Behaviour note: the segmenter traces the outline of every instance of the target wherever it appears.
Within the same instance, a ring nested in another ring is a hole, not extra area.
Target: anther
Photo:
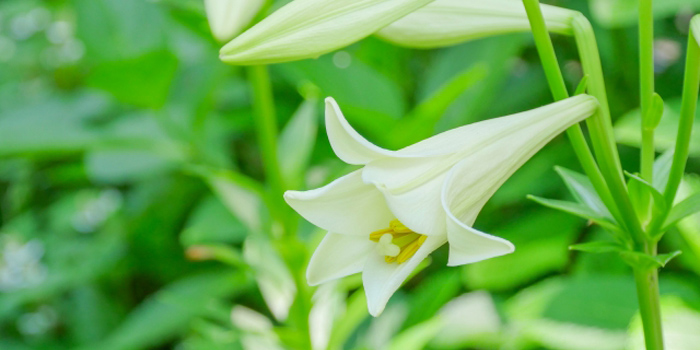
[[[418,250],[427,238],[427,236],[416,233],[396,219],[390,222],[390,227],[373,232],[369,236],[371,241],[377,242],[377,252],[384,256],[386,263],[392,263],[396,262],[400,264],[411,258]]]

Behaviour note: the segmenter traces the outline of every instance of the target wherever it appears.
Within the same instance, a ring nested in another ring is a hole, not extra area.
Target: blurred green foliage
[[[572,200],[553,167],[579,169],[565,137],[557,138],[516,173],[488,204],[477,222],[478,228],[513,241],[517,247],[515,254],[459,268],[445,268],[447,252],[442,248],[391,301],[385,315],[370,319],[358,275],[314,289],[305,286],[304,266],[323,233],[301,221],[299,237],[280,237],[270,212],[252,120],[251,92],[244,69],[222,65],[199,0],[4,0],[0,2],[0,349],[304,349],[310,340],[316,349],[624,349],[636,346],[641,336],[633,284],[627,267],[613,255],[572,253],[566,248],[604,235],[585,221],[541,207],[525,198],[528,194]],[[333,95],[356,128],[380,145],[397,148],[455,126],[533,108],[552,101],[530,35],[520,34],[485,39],[439,50],[426,51],[398,48],[371,37],[346,49],[311,60],[271,66],[281,133],[280,163],[291,188],[314,188],[350,170],[334,157],[323,131],[320,99]],[[625,168],[637,169],[639,125],[634,0],[564,0],[547,2],[584,12],[596,27]],[[689,20],[700,0],[663,0],[657,4],[657,90],[668,104],[658,134],[658,152],[668,149],[674,140],[682,78],[684,45]],[[684,250],[684,254],[664,269],[660,288],[671,312],[700,323],[700,216],[684,219],[661,243],[662,251]],[[573,89],[582,77],[576,49],[569,37],[554,37],[568,84]],[[667,323],[667,331],[687,337],[696,331],[683,322]],[[700,179],[689,174],[682,197],[700,192]],[[690,174],[699,172],[700,142],[691,146]]]

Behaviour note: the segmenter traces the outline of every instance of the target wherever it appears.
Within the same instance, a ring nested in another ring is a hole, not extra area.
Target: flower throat
[[[392,263],[396,262],[400,264],[411,258],[425,241],[427,236],[420,234],[414,232],[404,225],[399,220],[395,219],[390,222],[390,227],[373,232],[369,236],[370,240],[378,243],[377,248],[378,253],[384,256],[387,263]]]

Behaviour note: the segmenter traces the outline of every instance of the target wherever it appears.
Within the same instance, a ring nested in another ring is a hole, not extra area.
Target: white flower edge
[[[204,3],[207,17],[212,35],[220,42],[225,42],[231,40],[243,30],[251,21],[260,10],[264,4],[266,0],[205,0]]]
[[[498,35],[517,32],[525,32],[530,30],[530,25],[522,0],[437,0],[432,3],[404,17],[382,29],[377,33],[378,37],[397,45],[422,49],[443,47],[481,38]],[[570,24],[572,17],[578,12],[549,5],[541,5],[543,14],[549,30],[556,33],[565,34],[571,34],[572,30]]]
[[[220,52],[220,59],[228,64],[248,65],[277,63],[317,57],[324,54],[349,45],[370,35],[387,25],[433,1],[428,0],[294,0],[273,13],[225,45]]]

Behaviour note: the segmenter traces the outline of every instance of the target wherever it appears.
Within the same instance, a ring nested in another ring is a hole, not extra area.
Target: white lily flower
[[[278,10],[224,46],[220,53],[221,60],[227,63],[243,65],[276,63],[316,57],[351,44],[374,33],[383,27],[433,1],[432,0],[295,0]]]
[[[307,220],[329,232],[314,253],[307,270],[308,283],[315,285],[361,271],[370,313],[376,316],[382,312],[388,300],[417,265],[438,247],[449,241],[449,266],[471,263],[514,252],[514,247],[509,241],[475,230],[472,225],[484,204],[512,173],[549,141],[571,125],[591,115],[597,109],[597,101],[588,95],[580,95],[535,110],[475,123],[445,132],[397,151],[383,149],[367,141],[351,127],[332,98],[326,99],[326,126],[332,149],[342,161],[364,167],[338,179],[321,188],[304,192],[288,191],[285,195],[286,202]]]
[[[218,41],[223,42],[229,41],[242,31],[251,21],[259,11],[264,4],[266,0],[205,0],[204,2],[206,15],[213,35]]]
[[[509,33],[529,31],[530,26],[524,6],[521,0],[438,0],[402,18],[379,31],[377,35],[385,40],[399,45],[417,48],[434,48],[452,45],[467,41],[485,37]],[[570,10],[548,5],[541,5],[548,29],[556,33],[567,34],[571,33],[570,21],[577,12]]]

